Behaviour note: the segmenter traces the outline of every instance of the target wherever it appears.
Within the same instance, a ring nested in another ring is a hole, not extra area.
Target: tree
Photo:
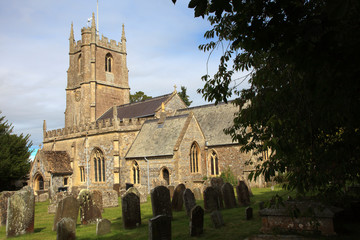
[[[199,90],[207,100],[218,102],[227,100],[235,94],[236,99],[232,102],[241,108],[234,119],[233,126],[225,130],[234,140],[242,144],[242,151],[252,151],[260,156],[258,161],[247,161],[255,167],[253,178],[263,174],[267,180],[279,173],[287,173],[287,189],[295,189],[299,194],[314,193],[325,196],[342,193],[346,182],[359,182],[360,156],[360,83],[359,79],[360,27],[360,2],[355,0],[276,0],[252,1],[230,0],[191,0],[188,7],[194,9],[195,17],[207,17],[212,27],[204,36],[209,42],[198,47],[204,51],[210,53],[222,45],[224,50],[217,73],[212,76],[206,75],[202,77],[204,88]],[[246,70],[250,71],[247,79],[251,85],[249,89],[238,90],[233,73]],[[261,153],[269,149],[271,153],[268,160],[262,158]]]
[[[187,90],[188,89],[184,86],[181,86],[181,92],[178,93],[179,95],[186,105],[188,108],[191,104],[193,102],[189,100],[189,97],[186,92]]]
[[[151,96],[147,96],[144,92],[140,91],[139,91],[134,94],[130,94],[130,103],[140,102],[145,100],[153,98]]]
[[[29,140],[29,135],[24,136],[23,134],[17,135],[13,133],[13,129],[12,125],[5,120],[5,116],[0,116],[0,191],[6,190],[10,190],[14,189],[14,184],[16,180],[20,180],[24,178],[29,172],[30,168],[30,164],[29,159],[31,152],[30,148],[32,144]]]

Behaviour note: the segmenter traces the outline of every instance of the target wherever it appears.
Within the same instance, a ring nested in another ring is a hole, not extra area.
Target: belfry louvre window
[[[107,55],[106,53],[105,62],[105,71],[108,72],[112,72],[113,59],[111,54],[109,52]]]
[[[140,184],[140,169],[138,164],[135,160],[132,171],[133,173],[133,183],[136,184]]]
[[[95,182],[104,182],[105,180],[105,160],[103,156],[103,153],[98,149],[96,149],[93,155],[94,173],[94,178]]]
[[[212,151],[210,158],[211,166],[211,175],[217,175],[215,176],[219,175],[218,159],[218,157],[215,151]]]
[[[200,151],[197,143],[195,142],[194,142],[191,147],[190,154],[190,170],[192,173],[196,173],[199,172],[199,167]]]
[[[80,169],[80,180],[81,182],[85,182],[85,170],[83,166],[81,166]]]

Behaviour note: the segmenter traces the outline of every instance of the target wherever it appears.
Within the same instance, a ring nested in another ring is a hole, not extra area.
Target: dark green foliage
[[[145,100],[153,98],[151,96],[147,96],[144,92],[140,91],[139,91],[134,94],[130,94],[130,103],[140,102]]]
[[[252,151],[260,156],[263,151],[270,149],[269,160],[265,161],[260,157],[257,161],[250,162],[256,170],[251,176],[256,177],[263,173],[267,181],[278,173],[287,172],[286,185],[289,189],[296,189],[300,194],[317,193],[334,198],[342,193],[346,182],[359,182],[360,156],[360,86],[359,75],[360,71],[358,57],[360,53],[360,1],[354,0],[337,1],[333,0],[310,0],[306,1],[290,0],[243,1],[239,0],[190,0],[189,7],[195,9],[195,16],[207,16],[213,28],[203,35],[211,41],[199,47],[202,51],[211,52],[219,46],[224,46],[224,50],[217,73],[212,77],[206,75],[201,78],[205,81],[204,88],[199,90],[207,100],[216,102],[225,101],[234,95],[238,98],[232,103],[242,107],[234,120],[234,125],[225,131],[232,136],[233,140],[243,144],[242,151]],[[248,79],[251,88],[242,90],[236,88],[237,84],[233,76],[235,72],[249,70]]]
[[[32,144],[29,140],[29,135],[24,136],[23,134],[17,135],[12,133],[13,127],[6,121],[4,116],[0,116],[0,191],[9,190],[13,190],[15,181],[21,180],[29,173],[30,165],[29,159],[31,152],[30,148]]]
[[[189,100],[189,97],[186,92],[187,90],[187,88],[183,86],[181,86],[181,92],[178,93],[178,94],[184,102],[188,108],[191,104],[193,102]]]

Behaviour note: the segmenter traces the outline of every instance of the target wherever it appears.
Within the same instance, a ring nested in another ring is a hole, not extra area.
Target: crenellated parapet
[[[99,120],[99,121],[87,124],[80,124],[73,126],[65,128],[46,131],[48,130],[44,129],[44,142],[50,142],[56,139],[56,141],[68,139],[73,138],[81,137],[85,135],[93,135],[102,134],[110,132],[114,132],[114,131],[118,132],[139,131],[146,119],[134,118],[130,119],[125,118],[121,120],[119,119],[111,119]]]

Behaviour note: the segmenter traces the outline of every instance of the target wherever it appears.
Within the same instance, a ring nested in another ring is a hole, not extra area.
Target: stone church
[[[241,153],[239,145],[232,142],[231,137],[224,134],[223,129],[229,127],[238,108],[230,104],[207,105],[189,108],[184,103],[175,90],[171,93],[134,103],[129,103],[130,90],[128,77],[126,39],[123,25],[121,41],[117,42],[98,35],[93,14],[91,26],[81,28],[81,40],[75,42],[72,24],[69,41],[69,67],[67,73],[65,124],[64,129],[48,130],[44,120],[43,129],[43,146],[37,153],[30,171],[30,186],[36,191],[48,191],[50,195],[60,190],[72,190],[86,188],[107,191],[122,188],[128,183],[134,184],[141,192],[146,193],[156,185],[176,185],[183,182],[189,188],[200,187],[206,179],[216,176],[229,169],[239,178],[245,178],[250,173],[245,161],[252,157],[250,153]]]

